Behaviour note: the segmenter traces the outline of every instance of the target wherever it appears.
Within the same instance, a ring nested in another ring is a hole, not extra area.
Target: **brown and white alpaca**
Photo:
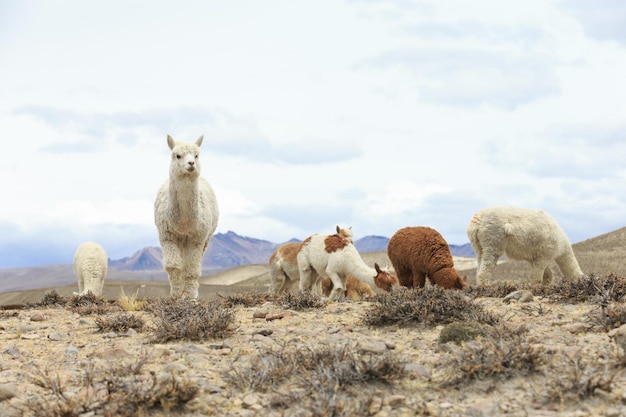
[[[300,242],[288,242],[277,247],[270,257],[268,263],[270,279],[270,293],[274,295],[291,290],[294,282],[299,282],[300,278],[297,260],[297,254],[303,244]],[[353,234],[351,227],[346,229],[336,226],[337,235],[344,237],[352,242]]]
[[[277,247],[270,257],[268,263],[270,279],[270,293],[277,296],[279,293],[289,291],[294,283],[300,281],[299,271],[297,261],[297,255],[302,245],[302,242],[288,242]]]
[[[465,278],[460,276],[455,269],[449,246],[443,237],[434,229],[427,227],[407,227],[399,230],[394,234],[388,243],[387,253],[392,263],[401,285],[410,288],[416,287],[424,288],[427,276],[432,283],[447,289],[462,289],[468,286]]]
[[[346,290],[346,280],[348,275],[353,275],[360,281],[377,286],[385,291],[391,291],[392,287],[398,285],[398,280],[391,272],[381,269],[377,263],[372,269],[365,263],[350,239],[340,233],[330,235],[315,234],[304,240],[297,256],[297,260],[300,276],[300,291],[321,291],[321,279],[330,278],[333,284],[333,288],[330,294],[330,299],[336,299],[344,295]]]

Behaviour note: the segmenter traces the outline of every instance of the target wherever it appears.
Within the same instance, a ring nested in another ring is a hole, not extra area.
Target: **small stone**
[[[384,342],[387,348],[387,349],[394,350],[396,347],[396,343],[394,341],[386,340]]]
[[[255,311],[253,314],[253,318],[257,318],[264,319],[268,314],[268,312],[266,311],[258,310],[260,311]]]
[[[394,408],[398,407],[404,404],[406,400],[406,396],[402,395],[390,395],[386,397],[385,398],[383,404],[388,405]]]
[[[40,313],[35,313],[30,317],[30,321],[37,322],[41,322],[45,320],[46,318],[46,316]]]
[[[19,337],[22,339],[30,340],[39,339],[41,336],[35,333],[31,333],[33,334],[23,334]]]
[[[56,341],[60,341],[65,339],[67,335],[62,333],[57,332],[53,332],[48,335],[48,339],[51,340]]]
[[[271,336],[269,335],[273,334],[273,330],[269,329],[259,329],[261,330],[257,330],[252,333],[253,335],[258,334],[264,336]]]
[[[258,405],[259,401],[259,399],[257,395],[253,394],[248,394],[246,395],[245,395],[242,401],[242,403],[243,407],[248,409],[253,407],[254,406]]]
[[[525,303],[533,301],[534,299],[533,293],[527,290],[519,290],[517,291],[511,292],[511,293],[504,297],[503,301],[507,303],[508,303],[512,301],[517,301],[521,303]]]
[[[0,402],[11,399],[12,398],[17,396],[17,389],[15,385],[11,383],[6,383],[4,384],[0,384]]]
[[[376,341],[370,341],[364,340],[366,341],[359,341],[357,344],[357,350],[360,352],[380,354],[383,353],[388,349],[384,342]]]
[[[13,357],[18,357],[22,354],[21,353],[16,345],[8,345],[3,349],[3,353],[7,354]]]
[[[282,319],[288,316],[287,315],[286,313],[269,313],[271,314],[267,314],[265,318],[266,321],[271,321],[279,319]]]
[[[65,356],[68,357],[74,357],[78,355],[78,348],[74,346],[70,346],[65,349]]]
[[[130,328],[126,331],[125,336],[130,337],[135,336],[137,333],[136,329]]]
[[[412,363],[405,365],[405,369],[407,373],[411,376],[419,376],[425,378],[429,380],[431,379],[431,374],[429,370],[423,366],[418,364]]]

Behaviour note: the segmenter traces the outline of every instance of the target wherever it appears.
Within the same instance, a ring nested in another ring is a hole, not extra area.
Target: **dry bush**
[[[626,294],[626,278],[620,275],[611,273],[607,275],[599,276],[592,274],[573,279],[563,280],[546,288],[550,290],[545,295],[553,301],[559,302],[580,303],[591,301],[598,298],[606,302],[611,301],[623,301]]]
[[[170,297],[161,299],[149,300],[144,308],[154,315],[154,328],[150,329],[155,343],[163,343],[178,340],[201,341],[209,339],[217,339],[229,336],[234,330],[235,313],[233,309],[227,306],[220,300],[202,300],[183,297]]]
[[[480,336],[484,336],[486,333],[484,326],[479,323],[470,321],[466,322],[463,321],[459,322],[454,322],[447,325],[442,329],[438,338],[438,343],[441,344],[451,342],[460,345],[464,342],[475,339]]]
[[[457,386],[468,380],[481,379],[496,376],[510,377],[516,373],[528,374],[537,370],[541,363],[541,355],[526,338],[527,329],[523,327],[515,330],[510,329],[504,326],[482,326],[483,336],[475,340],[462,344],[460,348],[451,350],[450,358],[446,358],[443,370],[442,385],[447,386],[452,385]]]
[[[363,391],[368,389],[368,384],[389,383],[401,379],[405,376],[405,361],[390,352],[382,354],[361,353],[352,345],[346,344],[338,346],[326,346],[318,348],[284,346],[279,350],[264,350],[247,362],[235,365],[223,374],[223,380],[243,391],[252,390],[264,392],[271,391],[273,395],[271,402],[273,407],[288,408],[295,404],[300,409],[310,410],[313,415],[341,416],[366,415],[368,402],[363,400]],[[370,400],[372,396],[364,396]]]
[[[558,401],[562,404],[579,401],[598,394],[600,392],[606,393],[612,391],[612,383],[625,363],[618,357],[614,363],[599,364],[595,359],[586,361],[584,357],[578,355],[574,356],[560,353],[551,357],[551,361],[544,367],[544,373],[547,379],[546,383],[541,385],[543,389],[536,395],[546,402]]]
[[[456,321],[472,321],[487,324],[496,324],[499,320],[496,316],[484,310],[482,306],[477,304],[462,291],[446,290],[438,286],[428,286],[420,289],[409,289],[381,294],[373,298],[373,304],[365,313],[363,320],[365,324],[375,326],[395,325],[405,326],[417,323],[424,323],[430,325],[446,324]]]
[[[64,307],[67,303],[67,298],[57,293],[56,290],[51,290],[43,295],[42,299],[38,302],[28,303],[25,304],[25,308],[60,308]]]
[[[11,310],[0,310],[0,318],[5,318],[18,317],[19,315],[19,311]]]
[[[74,295],[66,302],[66,308],[81,315],[90,315],[92,314],[101,315],[115,312],[120,310],[119,306],[110,304],[106,299],[100,296],[97,296],[90,292],[83,295]]]
[[[320,296],[308,291],[300,291],[292,292],[288,291],[279,295],[275,302],[284,308],[299,311],[301,311],[320,308],[325,306],[326,302]]]
[[[47,370],[36,369],[34,383],[49,391],[46,395],[30,396],[25,404],[19,407],[22,415],[37,417],[77,417],[85,415],[97,415],[127,417],[147,415],[156,410],[168,413],[184,410],[184,406],[198,394],[199,388],[189,379],[169,374],[142,373],[142,367],[147,357],[143,354],[134,364],[114,365],[108,369],[96,370],[91,362],[87,364],[82,380],[80,390],[66,389],[65,385],[69,382],[66,378],[61,378],[58,373],[52,374]]]
[[[503,298],[512,292],[524,289],[530,289],[529,284],[524,284],[509,282],[494,282],[496,283],[481,286],[477,285],[469,287],[464,290],[466,293],[474,298],[484,297]]]
[[[230,307],[234,307],[240,305],[246,307],[252,307],[261,305],[269,300],[271,296],[268,292],[249,291],[237,293],[225,297],[218,294],[217,295],[224,300],[224,303]]]
[[[98,332],[108,332],[112,331],[117,333],[126,332],[131,328],[139,332],[143,331],[145,324],[144,319],[134,314],[122,313],[113,314],[96,318],[95,322]]]

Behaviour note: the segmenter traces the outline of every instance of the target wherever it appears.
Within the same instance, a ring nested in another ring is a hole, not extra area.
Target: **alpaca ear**
[[[200,147],[203,141],[203,135],[202,135],[196,140],[195,144],[199,147]]]
[[[377,273],[381,273],[382,272],[379,265],[377,264],[379,263],[375,263],[374,266]]]
[[[167,137],[167,143],[170,149],[173,149],[175,145],[175,142],[173,138],[168,134]]]
[[[339,233],[340,233],[340,228],[338,224],[336,227],[336,232]]]

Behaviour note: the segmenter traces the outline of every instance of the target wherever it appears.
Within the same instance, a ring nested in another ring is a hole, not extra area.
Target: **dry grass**
[[[286,292],[279,295],[276,300],[275,303],[282,306],[284,308],[298,311],[302,311],[324,307],[327,303],[320,296],[308,291],[297,291],[295,292]]]
[[[521,328],[513,330],[501,325],[495,326],[488,326],[484,325],[479,328],[477,339],[461,344],[460,348],[451,350],[451,354],[442,363],[443,373],[442,382],[444,386],[453,385],[457,386],[469,380],[482,379],[497,376],[510,377],[518,373],[526,374],[535,371],[541,363],[542,358],[540,353],[526,337],[527,329]]]
[[[90,315],[94,314],[98,315],[102,315],[118,311],[121,309],[119,306],[111,304],[104,298],[100,296],[97,296],[90,292],[83,295],[75,295],[70,297],[65,306],[68,309],[81,315]]]
[[[252,307],[262,305],[270,300],[271,296],[268,292],[250,291],[246,291],[233,294],[228,296],[224,296],[216,294],[223,299],[225,304],[230,307],[234,307],[239,305],[246,307]]]
[[[130,295],[126,294],[123,287],[120,287],[121,292],[120,296],[117,301],[117,304],[126,311],[142,311],[145,304],[145,301],[137,299],[137,296],[139,291],[139,287],[134,294]]]
[[[351,344],[318,348],[285,346],[277,350],[264,350],[246,363],[237,363],[223,375],[225,381],[242,391],[273,392],[272,406],[287,409],[297,404],[299,409],[309,411],[306,415],[333,416],[363,415],[367,413],[368,402],[363,400],[363,391],[376,384],[390,384],[405,377],[405,361],[390,352],[383,354],[361,353]]]
[[[150,329],[155,343],[165,343],[169,341],[185,340],[192,341],[202,341],[212,339],[220,339],[229,336],[235,329],[235,311],[220,300],[200,300],[188,298],[179,298],[171,297],[161,299],[149,300],[145,308],[154,315],[154,327]]]
[[[117,314],[112,314],[96,318],[95,322],[98,332],[112,332],[121,333],[126,332],[130,329],[133,329],[138,332],[142,332],[145,326],[145,321],[140,317],[134,314],[124,313],[119,313]]]
[[[80,382],[82,386],[78,391],[66,389],[67,381],[58,374],[46,369],[36,368],[34,383],[45,389],[46,394],[30,398],[20,411],[25,415],[36,417],[76,417],[88,415],[131,417],[149,415],[151,411],[158,410],[168,413],[184,410],[185,405],[199,394],[198,386],[188,379],[170,374],[143,373],[142,367],[146,360],[145,356],[140,356],[134,364],[112,365],[107,369],[96,369],[92,363],[87,364]]]
[[[485,311],[481,305],[477,304],[462,291],[446,290],[438,286],[428,286],[421,289],[410,289],[377,295],[373,300],[373,304],[363,317],[363,321],[366,325],[375,326],[395,325],[406,326],[418,323],[424,323],[430,325],[447,324],[456,321],[470,321],[487,324],[496,324],[500,319]]]

